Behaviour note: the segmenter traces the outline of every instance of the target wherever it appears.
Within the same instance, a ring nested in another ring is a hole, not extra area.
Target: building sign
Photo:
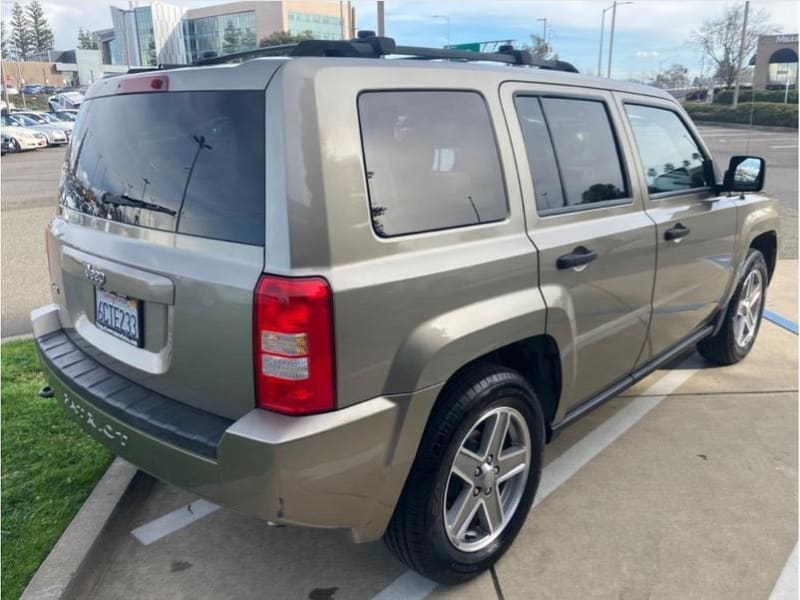
[[[776,35],[776,42],[780,44],[789,43],[798,43],[798,34],[793,34],[791,35]]]

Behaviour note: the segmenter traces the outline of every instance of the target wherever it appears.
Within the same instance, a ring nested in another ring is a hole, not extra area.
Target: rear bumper
[[[31,315],[37,347],[47,379],[69,415],[104,446],[150,474],[231,509],[278,523],[349,529],[355,541],[364,542],[380,538],[389,520],[411,465],[429,413],[440,387],[432,387],[415,393],[380,397],[328,413],[297,418],[255,409],[234,422],[222,422],[221,418],[156,395],[104,368],[79,349],[61,327],[56,304],[36,309]],[[119,396],[133,399],[126,407]]]

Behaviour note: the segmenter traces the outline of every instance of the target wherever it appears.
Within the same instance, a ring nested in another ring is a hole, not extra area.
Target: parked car
[[[13,112],[3,117],[3,123],[37,131],[46,137],[47,145],[59,145],[66,144],[69,140],[69,131],[64,128],[62,123],[55,124],[51,123],[42,123],[24,114]]]
[[[52,125],[64,131],[67,135],[68,138],[74,127],[74,122],[65,122],[65,121],[57,118],[51,113],[37,111],[23,110],[15,110],[10,114],[17,115],[21,115],[27,117],[40,125]]]
[[[74,123],[77,118],[78,111],[68,110],[63,110],[49,113],[52,117],[63,122]]]
[[[48,98],[48,107],[51,112],[67,109],[75,109],[79,108],[83,100],[84,95],[80,92],[76,91],[71,91],[67,92],[62,92]]]
[[[262,58],[231,66],[223,56],[186,68],[151,71],[100,80],[92,86],[81,109],[62,178],[59,212],[46,231],[53,303],[32,312],[33,333],[47,378],[66,411],[96,439],[144,471],[234,510],[276,523],[346,529],[358,543],[384,538],[400,560],[429,578],[446,583],[462,582],[490,567],[515,539],[535,498],[546,444],[567,426],[683,352],[696,347],[707,360],[727,366],[745,358],[753,347],[777,253],[778,205],[761,193],[766,165],[759,157],[734,156],[722,178],[697,129],[675,98],[653,87],[580,75],[567,62],[538,60],[525,51],[485,54],[397,47],[389,37],[353,40],[301,42],[284,58]],[[381,60],[388,54],[405,54],[421,60]],[[431,61],[446,54],[461,62]]]
[[[37,84],[28,84],[22,87],[22,93],[28,95],[35,95],[41,92],[42,86]]]
[[[31,150],[47,146],[47,139],[45,135],[39,132],[14,125],[5,114],[0,119],[0,132],[3,136],[2,147],[2,152],[17,152],[27,150]]]
[[[55,86],[50,85],[46,85],[41,87],[41,88],[38,93],[51,95],[57,93],[59,89]]]
[[[19,90],[13,85],[5,85],[3,90],[0,90],[1,91],[8,94],[9,95],[17,95],[19,94]]]

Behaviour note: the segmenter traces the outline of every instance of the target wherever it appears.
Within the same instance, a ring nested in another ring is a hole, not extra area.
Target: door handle
[[[578,246],[570,253],[558,257],[556,263],[557,269],[562,270],[572,268],[576,271],[582,271],[590,263],[598,258],[598,253],[583,246]]]
[[[677,243],[690,234],[690,228],[683,226],[680,222],[673,227],[665,231],[664,235],[664,239],[668,241],[673,241]]]

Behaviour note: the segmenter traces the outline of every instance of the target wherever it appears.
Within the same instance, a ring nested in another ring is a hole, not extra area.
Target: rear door
[[[547,331],[557,339],[570,341],[560,347],[562,363],[562,400],[557,418],[630,373],[646,340],[655,265],[654,225],[643,211],[639,185],[625,166],[625,140],[619,136],[618,118],[611,94],[601,91],[510,83],[504,85],[501,92],[507,115],[517,115],[509,123],[517,157],[526,210],[528,233],[538,250],[541,288],[548,306]]]
[[[647,346],[639,362],[643,363],[681,341],[709,320],[723,300],[732,274],[732,254],[734,249],[736,226],[735,197],[714,196],[711,187],[713,176],[709,155],[685,117],[672,102],[648,97],[624,95],[619,95],[620,109],[626,116],[626,129],[635,149],[636,176],[648,192],[644,208],[657,225],[658,261],[653,298],[653,316]]]
[[[174,399],[229,418],[237,418],[254,407],[252,332],[253,292],[264,265],[265,216],[265,72],[252,74],[248,81],[233,81],[239,66],[220,69],[191,69],[167,73],[168,83],[155,88],[120,77],[91,95],[80,111],[63,170],[59,214],[52,225],[49,255],[56,300],[62,307],[62,322],[75,342],[98,361],[135,382]],[[131,93],[116,93],[128,85]]]

